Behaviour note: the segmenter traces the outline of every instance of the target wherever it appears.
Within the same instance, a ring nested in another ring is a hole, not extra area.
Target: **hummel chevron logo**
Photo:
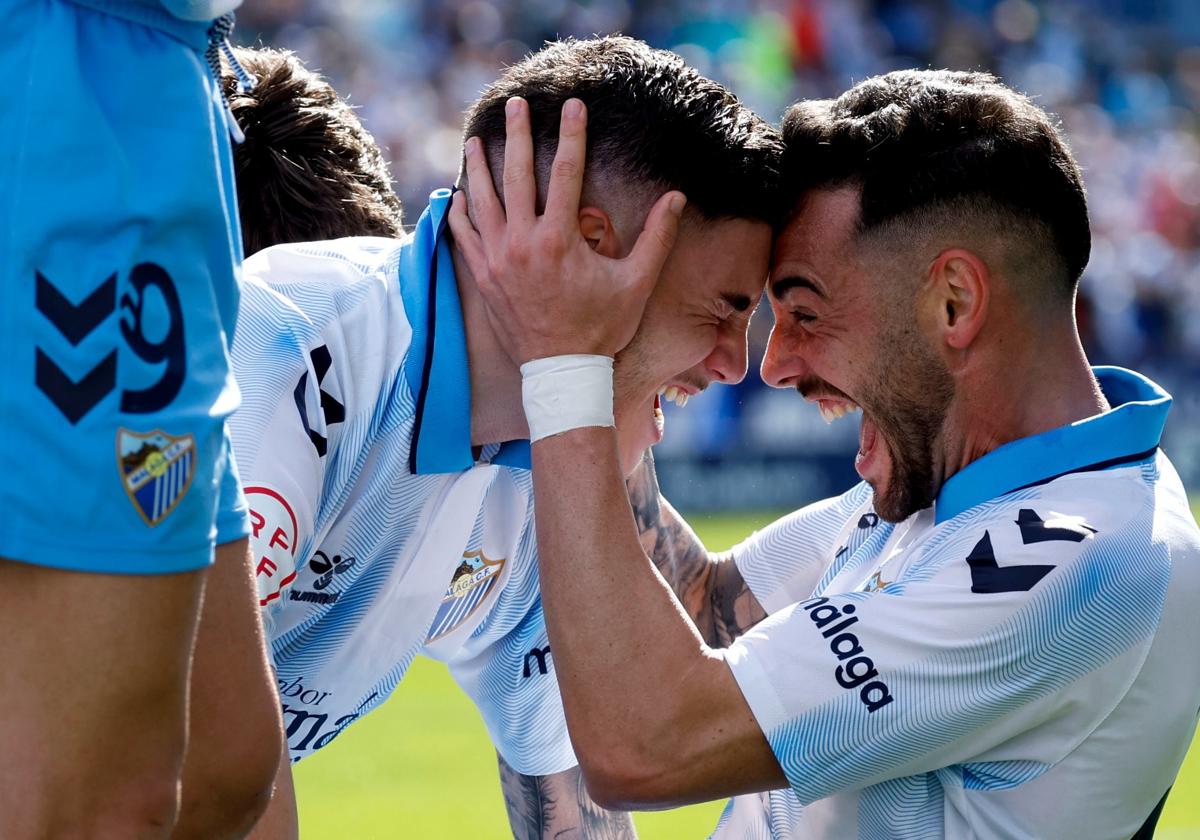
[[[1084,523],[1082,519],[1074,517],[1064,517],[1046,522],[1032,509],[1020,509],[1016,523],[1020,527],[1023,543],[1028,544],[1050,541],[1060,541],[1081,542],[1098,531]]]
[[[976,545],[966,560],[971,569],[972,583],[971,592],[983,594],[992,594],[1028,591],[1056,567],[1052,565],[1023,565],[1000,567],[996,559],[989,534],[986,530],[983,537]]]
[[[112,351],[77,382],[71,379],[53,359],[38,346],[35,361],[35,384],[73,426],[116,386],[116,351]],[[77,305],[72,303],[48,279],[36,271],[35,307],[73,346],[77,346],[116,309],[116,274],[111,275]]]
[[[321,345],[310,352],[310,358],[316,375],[320,398],[320,404],[325,426],[343,422],[345,418],[345,408],[334,396],[319,388],[332,364],[331,356],[326,345]],[[301,376],[294,391],[294,399],[298,409],[303,426],[319,456],[323,457],[327,453],[328,443],[327,438],[315,431],[309,421],[305,397],[309,371],[305,371]]]
[[[39,272],[35,272],[36,278],[35,306],[67,339],[75,347],[115,310],[116,303],[116,273],[111,275],[78,305],[71,304],[63,294]]]

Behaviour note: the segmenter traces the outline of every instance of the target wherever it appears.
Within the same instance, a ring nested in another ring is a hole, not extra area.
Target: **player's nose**
[[[737,384],[743,380],[747,371],[748,357],[747,337],[745,331],[727,330],[723,329],[719,332],[717,342],[712,352],[704,361],[704,365],[708,372],[711,380],[727,384]]]
[[[771,387],[782,388],[794,387],[796,383],[811,375],[811,369],[794,343],[789,341],[777,325],[772,328],[760,368],[760,375],[764,382]]]

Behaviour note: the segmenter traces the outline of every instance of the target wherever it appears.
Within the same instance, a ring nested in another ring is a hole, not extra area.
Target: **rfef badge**
[[[169,435],[159,430],[147,433],[139,433],[119,428],[117,436],[117,458],[123,486],[139,514],[149,526],[156,526],[171,513],[187,493],[194,475],[196,454],[194,437],[190,434],[178,437]]]
[[[490,560],[480,550],[463,553],[463,558],[453,575],[427,636],[426,642],[433,642],[456,629],[485,601],[498,582],[505,560]]]

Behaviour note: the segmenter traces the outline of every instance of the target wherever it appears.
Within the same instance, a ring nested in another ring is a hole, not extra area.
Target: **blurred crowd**
[[[1144,369],[1174,390],[1178,403],[1171,430],[1176,464],[1200,476],[1200,252],[1200,5],[1191,0],[656,0],[247,0],[239,14],[237,41],[291,48],[349,98],[387,153],[408,220],[414,223],[431,189],[452,182],[458,170],[463,110],[502,67],[553,38],[622,32],[678,52],[704,73],[727,84],[754,109],[773,121],[797,98],[831,97],[867,76],[908,66],[990,70],[1061,117],[1068,138],[1086,174],[1094,237],[1091,262],[1083,280],[1079,318],[1092,360]],[[855,431],[822,426],[814,410],[799,417],[793,395],[771,394],[752,373],[738,389],[715,389],[673,416],[662,454],[719,456],[748,451],[846,449]],[[760,353],[771,317],[760,310],[753,334]]]

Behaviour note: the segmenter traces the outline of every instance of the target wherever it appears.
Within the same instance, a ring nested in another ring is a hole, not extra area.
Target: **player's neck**
[[[471,436],[473,446],[526,438],[528,431],[521,400],[521,378],[519,370],[500,344],[493,330],[472,276],[457,251],[453,249],[452,256],[462,307],[467,348],[471,397]]]
[[[1101,413],[1111,408],[1099,387],[1075,330],[1071,329],[1037,337],[1037,340],[1007,342],[981,354],[978,365],[959,379],[955,398],[942,439],[942,463],[943,481],[970,463],[998,447],[1015,440],[1036,435]]]

